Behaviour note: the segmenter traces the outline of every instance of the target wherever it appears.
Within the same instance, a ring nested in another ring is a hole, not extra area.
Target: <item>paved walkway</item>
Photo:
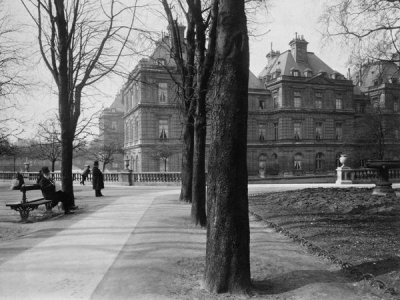
[[[93,212],[64,216],[58,220],[62,226],[48,231],[40,231],[23,238],[0,243],[0,293],[0,299],[200,299],[207,299],[211,298],[201,287],[201,274],[198,270],[203,267],[205,247],[205,230],[191,227],[189,218],[190,206],[176,201],[179,190],[169,188],[163,191],[158,188],[149,188],[143,189],[131,187],[127,195],[112,198],[113,188],[106,191],[110,200],[109,204]],[[251,229],[252,276],[255,284],[259,291],[256,298],[263,299],[376,299],[373,297],[362,294],[345,278],[337,268],[306,253],[304,249],[282,236],[265,227],[259,222],[252,220]],[[261,185],[249,189],[250,192],[266,190]],[[219,299],[216,295],[213,299]]]

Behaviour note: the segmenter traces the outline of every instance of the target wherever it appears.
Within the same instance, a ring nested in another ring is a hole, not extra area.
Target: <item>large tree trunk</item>
[[[206,137],[206,128],[205,103],[198,103],[197,107],[197,111],[195,119],[194,134],[193,168],[193,181],[192,198],[191,215],[192,221],[195,225],[199,225],[202,227],[206,227],[206,213],[205,209],[206,193],[205,159]]]
[[[193,146],[194,140],[193,136],[194,132],[193,127],[193,116],[189,116],[185,118],[183,138],[182,160],[181,173],[181,182],[182,180],[181,189],[180,200],[186,202],[190,203],[192,200],[192,186],[193,164]]]
[[[246,151],[247,133],[248,70],[249,66],[248,41],[244,1],[219,0],[217,14],[218,21],[214,67],[214,89],[211,112],[211,140],[208,170],[207,217],[207,234],[205,279],[205,286],[211,292],[219,293],[223,292],[244,293],[250,289],[249,230]]]
[[[73,181],[72,175],[73,139],[74,135],[71,117],[71,111],[70,106],[74,104],[72,100],[71,102],[72,94],[69,88],[69,76],[68,67],[69,69],[68,54],[69,47],[68,40],[68,31],[67,24],[64,13],[64,1],[55,1],[57,13],[56,23],[57,23],[59,41],[58,42],[59,54],[58,79],[57,83],[59,92],[58,98],[59,104],[59,112],[61,132],[61,141],[62,146],[61,153],[61,170],[62,190],[67,193],[73,202],[74,206]]]

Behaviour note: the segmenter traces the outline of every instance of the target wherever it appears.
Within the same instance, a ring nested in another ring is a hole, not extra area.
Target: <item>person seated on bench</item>
[[[19,190],[24,184],[24,179],[23,175],[19,172],[17,172],[14,179],[12,180],[12,184],[11,189],[14,190]]]
[[[68,195],[65,192],[61,191],[56,191],[55,183],[54,182],[50,177],[50,172],[49,168],[45,166],[45,167],[42,168],[42,176],[39,181],[38,183],[40,186],[43,196],[46,200],[52,200],[52,207],[53,207],[57,206],[60,201],[63,205],[63,209],[64,207],[65,214],[69,214],[73,213],[71,210],[72,201],[70,200]]]

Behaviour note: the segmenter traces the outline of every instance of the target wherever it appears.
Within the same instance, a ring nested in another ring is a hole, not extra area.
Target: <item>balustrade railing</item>
[[[345,168],[337,168],[337,178],[336,183],[338,184],[351,183],[355,184],[360,183],[372,183],[378,180],[378,169],[366,168],[357,169]],[[400,182],[400,169],[389,169],[389,181],[394,182]]]
[[[117,183],[122,182],[124,178],[122,174],[131,176],[130,182],[135,183],[176,183],[181,181],[181,172],[139,172],[141,173],[133,172],[107,172],[103,173],[104,177],[104,182],[113,183]],[[32,183],[36,182],[39,175],[38,172],[20,172],[23,176],[26,181]],[[5,181],[11,181],[15,176],[16,172],[0,172],[0,180]],[[73,182],[80,182],[82,178],[81,173],[73,173]],[[61,174],[59,171],[51,173],[54,180],[57,181],[61,181]],[[92,180],[92,174],[89,174],[86,180],[90,183]]]

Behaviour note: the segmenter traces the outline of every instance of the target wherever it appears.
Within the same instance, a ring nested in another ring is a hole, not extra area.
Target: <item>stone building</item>
[[[341,153],[357,153],[361,147],[354,142],[353,133],[357,119],[370,109],[375,100],[383,101],[395,112],[399,111],[400,87],[392,72],[383,76],[388,80],[375,81],[372,71],[360,73],[363,78],[354,79],[354,83],[330,67],[312,52],[307,49],[308,43],[303,36],[296,35],[289,43],[290,49],[284,52],[271,50],[267,55],[267,64],[258,77],[249,73],[248,124],[248,154],[247,158],[249,175],[295,175],[333,172],[338,165],[338,158]],[[176,67],[169,53],[169,38],[165,35],[156,45],[154,52],[148,59],[142,59],[130,74],[130,78],[121,90],[121,100],[124,106],[123,122],[124,126],[124,160],[128,161],[131,169],[138,172],[180,171],[182,139],[182,122],[176,88]],[[182,41],[184,28],[181,28]],[[361,164],[363,159],[357,158]]]
[[[297,174],[325,172],[336,168],[337,159],[341,152],[349,152],[351,147],[343,142],[349,139],[352,132],[354,116],[353,83],[327,65],[316,55],[307,49],[308,42],[301,36],[297,36],[289,42],[290,49],[282,53],[271,50],[267,55],[267,64],[259,76],[268,92],[267,101],[260,100],[249,104],[249,146],[248,151],[249,169],[254,173],[259,167],[260,173],[271,174]]]

